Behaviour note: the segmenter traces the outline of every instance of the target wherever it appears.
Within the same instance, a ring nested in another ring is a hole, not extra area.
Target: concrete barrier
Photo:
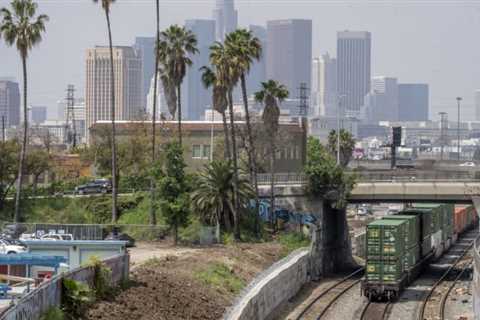
[[[473,302],[474,320],[480,320],[480,273],[479,275],[480,269],[480,252],[479,254],[480,246],[480,236],[475,240],[474,249],[474,267],[473,282],[472,286],[473,290]]]
[[[285,258],[276,263],[256,277],[245,290],[233,307],[227,311],[224,317],[225,320],[262,320],[271,318],[272,312],[281,304],[296,295],[300,289],[309,279],[309,249],[300,249],[295,251]]]
[[[61,306],[62,282],[63,277],[86,283],[90,286],[92,285],[95,272],[93,267],[81,267],[66,273],[59,274],[49,281],[44,283],[23,297],[0,315],[0,320],[38,320],[50,307]],[[107,259],[103,261],[112,271],[111,284],[118,285],[122,281],[128,279],[129,269],[129,254],[124,254]]]

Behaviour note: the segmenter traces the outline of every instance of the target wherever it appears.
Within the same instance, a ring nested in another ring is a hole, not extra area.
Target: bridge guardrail
[[[408,174],[390,173],[381,174],[375,173],[370,173],[366,174],[357,172],[348,172],[348,174],[355,174],[357,177],[357,182],[476,182],[480,181],[467,172],[458,174],[437,173],[433,174],[418,174],[412,173]],[[275,184],[281,185],[304,184],[307,180],[306,176],[300,172],[294,172],[292,173],[279,173],[275,174]],[[271,174],[258,174],[257,177],[259,185],[269,185],[271,182]]]

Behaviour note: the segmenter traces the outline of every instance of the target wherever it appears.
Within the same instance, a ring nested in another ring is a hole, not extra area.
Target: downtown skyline
[[[368,4],[355,6],[341,5],[322,5],[311,2],[297,6],[289,6],[283,1],[279,1],[282,5],[276,7],[267,4],[249,5],[243,1],[237,1],[235,5],[239,15],[239,26],[246,27],[250,24],[266,26],[266,20],[298,18],[313,20],[313,58],[327,52],[336,57],[336,32],[343,30],[365,30],[372,33],[372,77],[380,75],[396,77],[402,82],[429,83],[431,90],[431,118],[435,119],[438,111],[454,112],[456,108],[454,98],[459,95],[464,97],[462,118],[471,119],[474,113],[473,103],[474,92],[480,85],[480,71],[475,63],[480,56],[480,45],[465,41],[460,37],[455,37],[455,31],[464,33],[480,24],[474,13],[466,6],[455,7],[446,5],[420,5],[402,6],[395,2],[390,8]],[[31,105],[49,105],[49,119],[57,101],[63,97],[66,83],[74,83],[80,93],[85,91],[84,49],[105,43],[104,24],[103,17],[91,3],[69,3],[60,5],[56,2],[40,1],[39,5],[51,18],[42,44],[32,53],[29,67],[31,71]],[[112,10],[112,22],[114,45],[131,45],[136,36],[150,36],[153,32],[154,19],[150,3],[143,1],[136,7],[129,3],[116,3]],[[174,23],[183,24],[185,19],[211,19],[215,1],[205,1],[195,4],[180,1],[178,5],[168,3],[161,8],[161,27]],[[21,79],[18,56],[15,51],[0,44],[0,57],[8,63],[0,71],[0,76]],[[441,17],[463,17],[454,24],[445,24]],[[411,24],[416,21],[422,21],[422,29],[418,30]],[[458,60],[456,48],[462,48],[462,60]],[[127,17],[133,22],[127,25],[119,23]],[[88,16],[89,24],[81,23],[82,16]],[[0,0],[0,7],[8,5],[9,1]],[[73,38],[67,34],[71,31],[77,32]],[[67,14],[74,11],[78,14],[72,17]],[[49,75],[49,81],[45,81],[45,74]],[[432,11],[435,15],[430,17]]]

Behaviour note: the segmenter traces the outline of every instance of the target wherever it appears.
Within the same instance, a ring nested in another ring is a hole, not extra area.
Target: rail
[[[306,314],[310,312],[313,306],[317,304],[322,298],[327,297],[329,293],[343,284],[347,284],[343,289],[342,287],[340,292],[335,294],[322,309],[320,313],[317,317],[317,319],[320,319],[340,297],[360,282],[362,280],[356,278],[364,272],[364,267],[358,269],[354,272],[340,280],[320,293],[316,298],[307,305],[295,319],[295,320],[299,320],[303,318]]]

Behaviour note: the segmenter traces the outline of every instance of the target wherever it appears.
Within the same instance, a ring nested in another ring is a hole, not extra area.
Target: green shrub
[[[81,319],[85,313],[88,307],[93,301],[93,297],[92,292],[89,287],[85,284],[76,281],[71,279],[64,278],[62,281],[62,305],[63,309],[66,313],[68,319],[74,320]]]
[[[226,265],[222,263],[213,263],[205,270],[195,273],[195,277],[203,282],[216,288],[237,294],[245,286],[245,282],[234,273],[233,269],[231,269]]]
[[[203,226],[198,217],[192,216],[189,219],[189,223],[186,228],[181,228],[179,232],[179,238],[181,242],[183,242],[193,244],[199,244],[200,242],[200,237],[202,226]]]
[[[65,319],[65,315],[63,311],[60,308],[56,307],[51,307],[41,316],[40,320],[63,320]]]
[[[97,299],[104,299],[112,293],[111,278],[112,270],[102,263],[102,262],[98,257],[92,256],[90,259],[89,263],[94,269],[94,273],[93,288],[95,295]]]
[[[284,233],[279,236],[279,239],[280,245],[281,243],[283,247],[282,252],[282,256],[286,256],[292,252],[293,251],[300,248],[309,246],[310,244],[310,239],[303,234],[304,233],[296,232],[290,232],[288,233]]]

